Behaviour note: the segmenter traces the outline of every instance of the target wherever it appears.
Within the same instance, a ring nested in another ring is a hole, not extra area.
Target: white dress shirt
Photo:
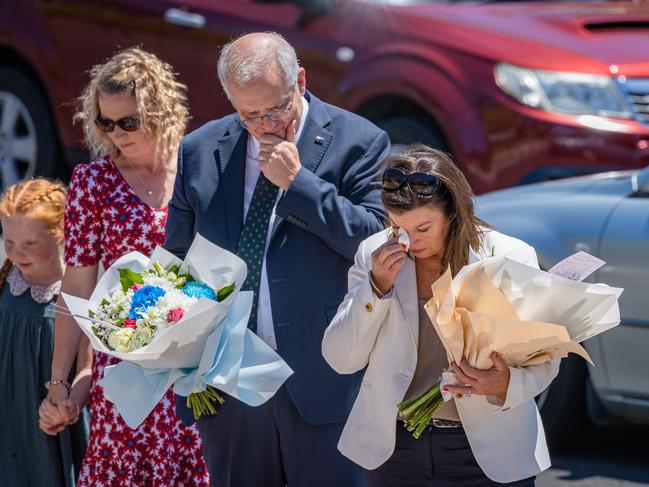
[[[275,220],[275,208],[273,209],[269,221],[261,273],[257,312],[257,335],[273,349],[277,350],[272,313],[266,265],[266,255],[270,238],[270,234]],[[260,147],[259,143],[253,136],[249,136],[247,146],[243,209],[243,220],[245,221],[260,171],[258,156]],[[309,109],[309,104],[305,98],[301,96],[303,111],[296,134],[295,143],[299,141]],[[275,206],[282,195],[283,190],[279,189]]]

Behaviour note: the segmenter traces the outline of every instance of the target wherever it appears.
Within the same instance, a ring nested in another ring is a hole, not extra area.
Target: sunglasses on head
[[[442,182],[434,175],[426,173],[418,172],[407,174],[400,169],[390,168],[384,171],[382,179],[382,189],[385,191],[395,191],[407,184],[408,188],[416,194],[424,196],[429,196],[433,194],[442,186]]]
[[[119,126],[121,130],[128,132],[132,132],[138,130],[140,123],[138,117],[124,117],[116,121],[106,118],[101,117],[101,115],[98,115],[95,121],[96,126],[104,133],[109,133],[114,132],[115,126]]]

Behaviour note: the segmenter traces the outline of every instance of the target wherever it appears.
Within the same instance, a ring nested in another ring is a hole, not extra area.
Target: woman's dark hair
[[[469,248],[478,251],[481,241],[481,232],[490,227],[475,215],[473,195],[471,187],[463,174],[448,156],[442,152],[422,144],[414,144],[402,152],[391,154],[383,164],[383,171],[392,168],[399,169],[406,174],[423,173],[434,175],[439,181],[437,188],[431,195],[421,195],[414,192],[406,184],[395,190],[382,189],[382,201],[386,210],[394,214],[401,214],[421,207],[428,206],[438,209],[448,218],[449,227],[442,264],[444,269],[450,264],[453,276],[469,261]]]

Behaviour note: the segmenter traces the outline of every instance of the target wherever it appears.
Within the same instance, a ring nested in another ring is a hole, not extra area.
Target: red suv
[[[118,48],[138,44],[171,63],[189,89],[193,127],[232,111],[218,84],[215,66],[219,46],[243,32],[270,30],[283,34],[294,45],[307,72],[308,86],[318,97],[361,114],[388,130],[394,143],[424,142],[450,151],[478,193],[521,183],[617,168],[631,168],[649,165],[649,3],[465,2],[452,3],[417,0],[299,0],[287,1],[219,0],[111,0],[0,0],[0,176],[4,185],[34,172],[52,175],[88,157],[82,152],[80,128],[72,126],[73,100],[87,81],[86,69],[110,56]]]

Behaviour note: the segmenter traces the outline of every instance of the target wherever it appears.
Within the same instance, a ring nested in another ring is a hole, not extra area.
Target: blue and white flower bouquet
[[[121,287],[100,303],[96,311],[89,310],[89,316],[96,320],[92,330],[97,337],[113,351],[131,353],[150,344],[155,337],[174,325],[182,326],[185,313],[203,297],[220,303],[235,290],[235,283],[225,286],[216,292],[208,285],[195,280],[191,274],[181,272],[178,265],[172,265],[167,269],[154,260],[152,267],[137,273],[128,268],[118,268]]]
[[[260,405],[273,395],[293,372],[279,355],[247,328],[253,295],[251,291],[240,291],[247,274],[245,262],[197,234],[183,262],[159,246],[149,258],[138,252],[132,252],[121,257],[103,274],[89,300],[62,293],[68,309],[90,341],[94,349],[122,360],[119,364],[106,368],[101,383],[106,397],[112,401],[128,425],[134,429],[143,421],[172,385],[177,394],[188,397],[188,404],[194,411],[195,417],[216,412],[216,403],[224,401],[216,389],[220,390],[252,406]]]

